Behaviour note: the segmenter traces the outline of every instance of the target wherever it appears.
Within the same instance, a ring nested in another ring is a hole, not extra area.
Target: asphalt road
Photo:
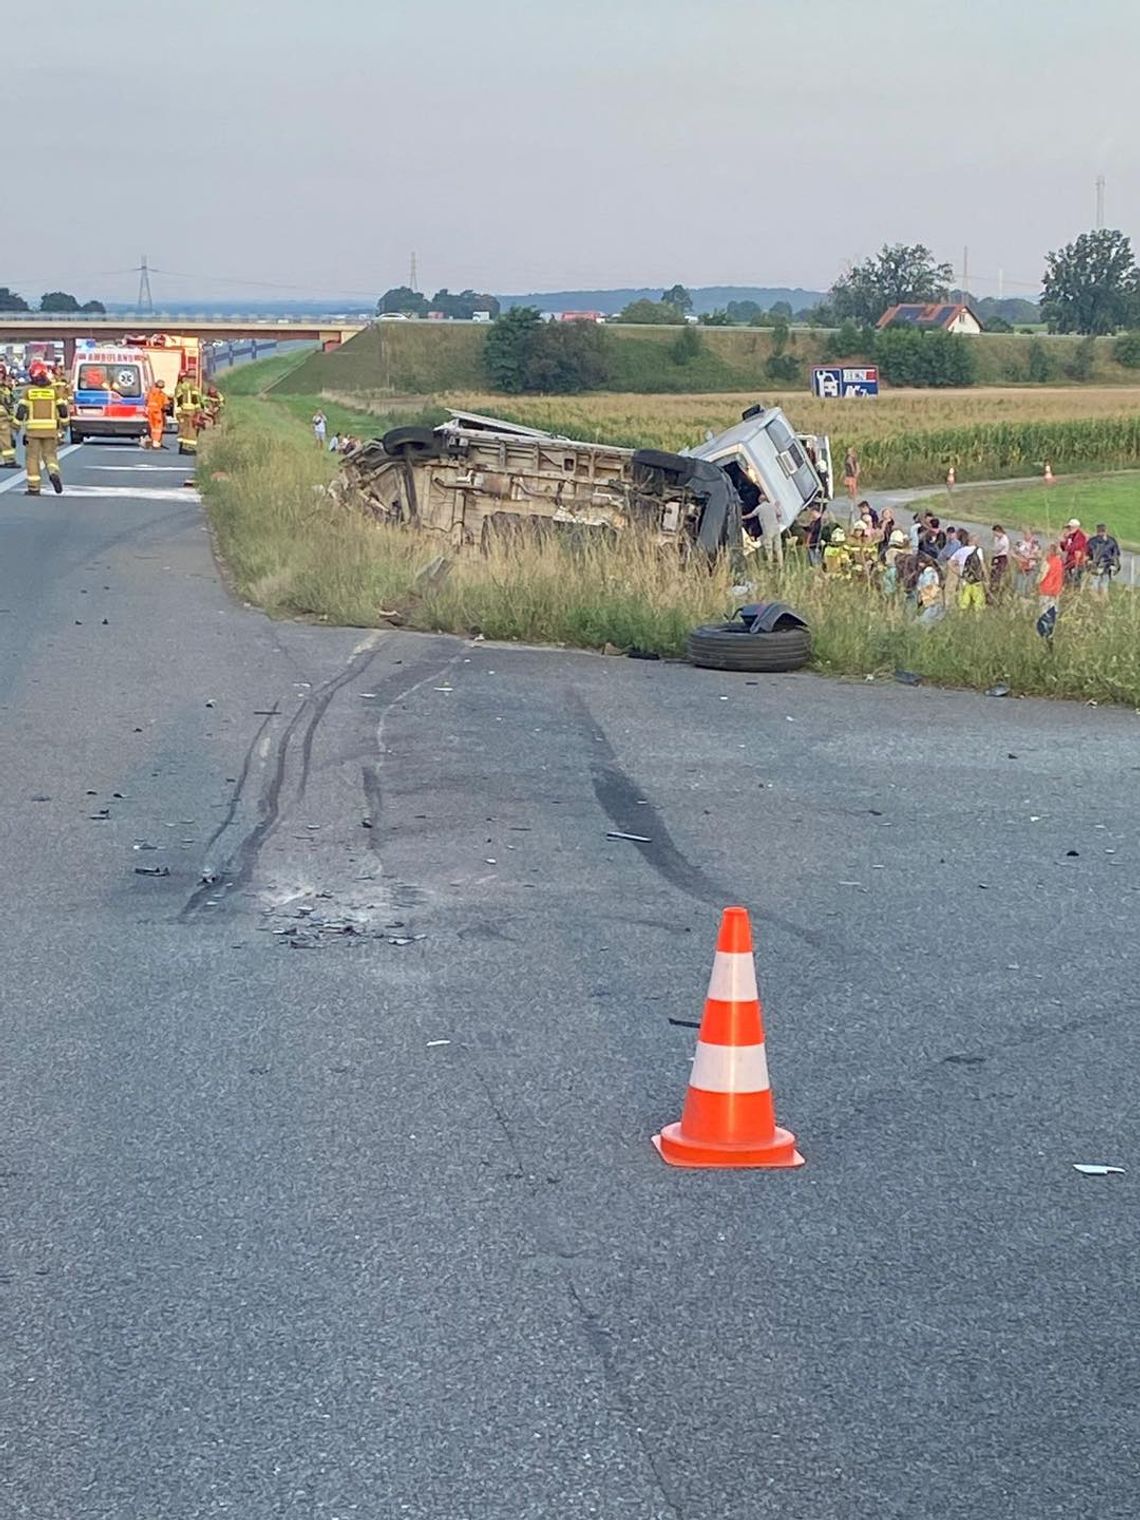
[[[216,573],[199,507],[175,456],[91,444],[64,460],[68,496],[0,495],[0,843],[5,870],[0,1066],[0,1513],[15,1520],[375,1520],[753,1520],[1120,1519],[1136,1515],[1137,993],[1139,719],[1135,713],[792,677],[729,677],[663,664],[272,622],[233,601]],[[681,1107],[698,1019],[722,905],[753,908],[777,1110],[808,1160],[798,1173],[682,1173],[663,1166],[649,1137]],[[1124,1164],[1126,1176],[1080,1177],[1073,1162]],[[649,836],[650,845],[606,840],[612,827]]]

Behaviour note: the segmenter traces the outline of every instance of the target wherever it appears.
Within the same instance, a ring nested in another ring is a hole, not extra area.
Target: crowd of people
[[[810,562],[828,576],[875,586],[885,595],[906,597],[923,621],[936,621],[950,609],[978,612],[1006,596],[1038,597],[1043,610],[1056,605],[1064,590],[1082,588],[1104,597],[1121,568],[1120,544],[1101,522],[1090,537],[1073,518],[1057,541],[1047,542],[1031,528],[1022,529],[1016,543],[1002,524],[993,524],[988,556],[975,533],[962,526],[945,525],[935,513],[920,509],[905,527],[887,507],[878,513],[865,499],[852,504],[850,523],[845,526],[828,508],[815,508],[798,536]]]

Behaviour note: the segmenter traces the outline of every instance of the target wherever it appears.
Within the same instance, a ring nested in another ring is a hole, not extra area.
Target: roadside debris
[[[899,668],[894,671],[894,678],[897,683],[909,686],[918,686],[922,684],[923,678],[922,676],[914,672]]]
[[[1000,698],[1010,695],[1011,687],[1005,683],[999,683],[985,691],[985,696],[993,698]]]
[[[651,838],[630,833],[615,830],[607,831],[606,839],[644,843],[648,843],[652,842]]]
[[[426,1042],[426,1048],[435,1048],[449,1046],[451,1042],[449,1039],[437,1039]]]
[[[1126,1171],[1124,1167],[1100,1164],[1090,1164],[1074,1163],[1074,1169],[1084,1175],[1095,1176],[1124,1175]]]
[[[168,877],[171,875],[169,866],[158,866],[154,867],[136,866],[134,869],[134,874],[147,877]]]

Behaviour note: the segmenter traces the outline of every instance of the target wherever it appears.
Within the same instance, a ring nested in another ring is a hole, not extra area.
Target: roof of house
[[[931,303],[906,303],[893,306],[883,313],[876,326],[880,329],[895,325],[912,326],[925,329],[935,327],[949,328],[963,313],[972,317],[981,326],[981,322],[966,303],[935,302]]]

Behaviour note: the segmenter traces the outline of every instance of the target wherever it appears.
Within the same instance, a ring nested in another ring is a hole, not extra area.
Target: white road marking
[[[0,493],[10,491],[27,482],[26,470],[22,470],[12,475],[12,478],[0,484]],[[81,444],[70,444],[60,449],[58,456],[61,460],[81,448]]]
[[[188,488],[137,487],[133,485],[120,487],[102,486],[72,485],[65,482],[65,492],[70,497],[131,499],[197,502],[201,498],[196,489]]]
[[[193,466],[185,465],[166,465],[133,464],[129,465],[90,465],[90,469],[103,471],[118,472],[136,471],[152,473],[157,472],[186,473]]]

